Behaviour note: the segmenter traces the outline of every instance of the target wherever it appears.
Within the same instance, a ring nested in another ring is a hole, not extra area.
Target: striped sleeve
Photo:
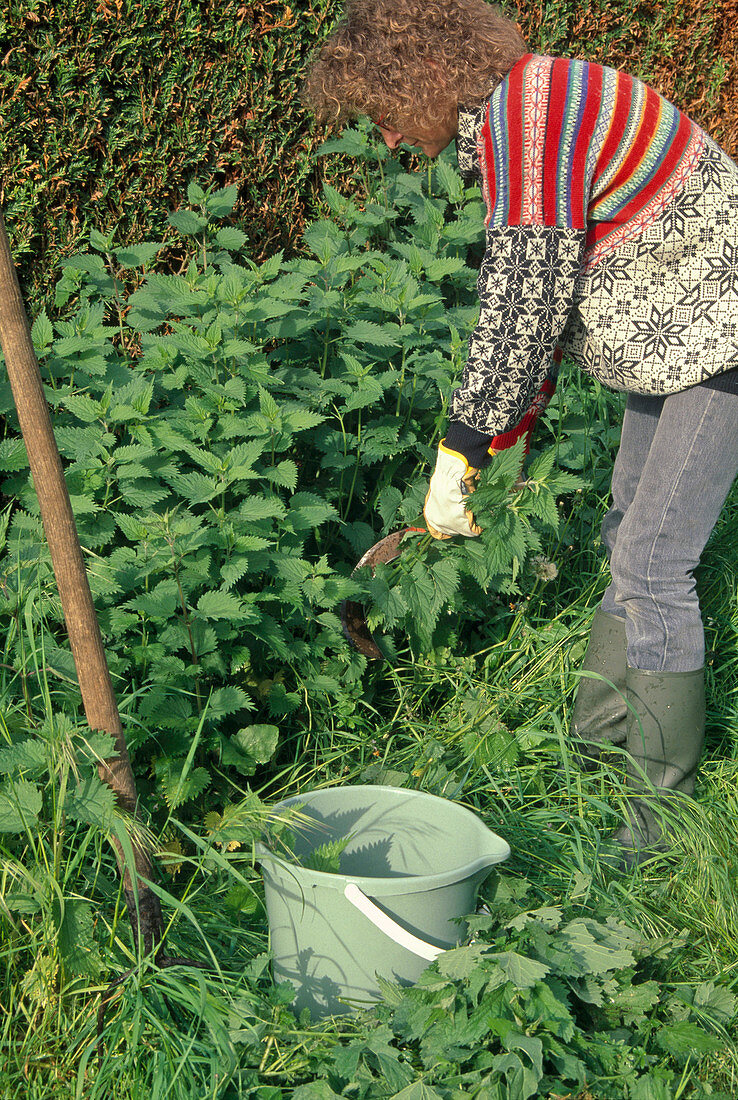
[[[583,230],[587,224],[588,198],[595,166],[592,150],[598,130],[604,126],[601,117],[603,70],[599,67],[548,58],[528,57],[516,66],[492,96],[480,139],[480,163],[488,215],[486,224],[498,226],[541,225]]]
[[[490,435],[510,430],[523,415],[532,396],[545,378],[552,354],[573,308],[577,281],[583,269],[646,228],[669,200],[674,180],[682,179],[700,146],[700,130],[666,100],[634,78],[590,63],[525,55],[493,93],[476,143],[487,215],[486,249],[479,276],[480,318],[470,340],[466,369],[452,399],[452,418]]]
[[[519,64],[493,94],[478,144],[484,196],[488,211],[485,250],[478,281],[480,317],[470,341],[466,367],[460,385],[452,397],[451,417],[476,431],[494,435],[508,431],[520,421],[549,372],[552,357],[571,308],[575,283],[581,268],[585,239],[585,177],[589,164],[587,143],[570,140],[583,118],[597,113],[578,104],[582,89],[578,83],[569,101],[560,103],[548,126],[549,90],[553,60],[530,57]],[[565,168],[552,174],[547,166],[554,155]]]

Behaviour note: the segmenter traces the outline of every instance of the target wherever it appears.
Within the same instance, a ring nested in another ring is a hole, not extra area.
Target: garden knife
[[[381,659],[383,655],[376,643],[368,626],[363,606],[358,602],[346,599],[341,603],[340,614],[345,635],[353,646],[366,657],[372,659]],[[405,527],[381,539],[364,554],[354,568],[353,573],[367,566],[373,571],[377,564],[386,564],[397,559],[401,553],[401,545],[406,536],[412,534],[427,534],[427,529],[420,527]]]

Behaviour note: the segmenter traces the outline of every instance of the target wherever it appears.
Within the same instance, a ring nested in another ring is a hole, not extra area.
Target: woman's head
[[[482,102],[527,49],[515,25],[484,0],[348,0],[343,17],[311,64],[303,90],[303,100],[321,122],[342,122],[358,115],[367,115],[394,131],[413,132],[421,119],[432,126],[451,127],[459,107],[472,107]]]

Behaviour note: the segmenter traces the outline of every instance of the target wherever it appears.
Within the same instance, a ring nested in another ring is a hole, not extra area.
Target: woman
[[[616,835],[624,864],[632,866],[664,841],[657,808],[676,790],[691,794],[704,735],[704,637],[693,572],[738,470],[738,168],[701,129],[652,90],[629,76],[595,64],[530,55],[515,26],[482,0],[349,0],[345,16],[310,67],[305,99],[322,122],[366,114],[376,122],[389,148],[408,143],[433,158],[455,138],[461,173],[480,180],[486,205],[486,247],[478,282],[481,311],[430,484],[425,513],[430,530],[439,537],[478,534],[464,497],[495,436],[516,426],[541,390],[557,346],[587,373],[628,396],[603,539],[610,561],[611,581],[595,616],[584,668],[605,678],[583,678],[575,704],[573,732],[588,762],[610,743],[626,748],[631,790],[629,819]],[[645,795],[652,785],[660,792],[656,803]]]

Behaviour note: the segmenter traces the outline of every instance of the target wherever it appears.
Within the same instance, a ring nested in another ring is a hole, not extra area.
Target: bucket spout
[[[490,868],[507,859],[511,853],[510,845],[501,837],[493,832],[480,821],[478,825],[478,834],[476,838],[477,851],[473,854],[469,853],[469,858],[465,868],[467,875],[480,875],[479,882],[483,879]]]
[[[509,844],[500,837],[495,834],[488,831],[484,855],[482,857],[485,861],[485,867],[489,868],[509,858],[511,851]]]

